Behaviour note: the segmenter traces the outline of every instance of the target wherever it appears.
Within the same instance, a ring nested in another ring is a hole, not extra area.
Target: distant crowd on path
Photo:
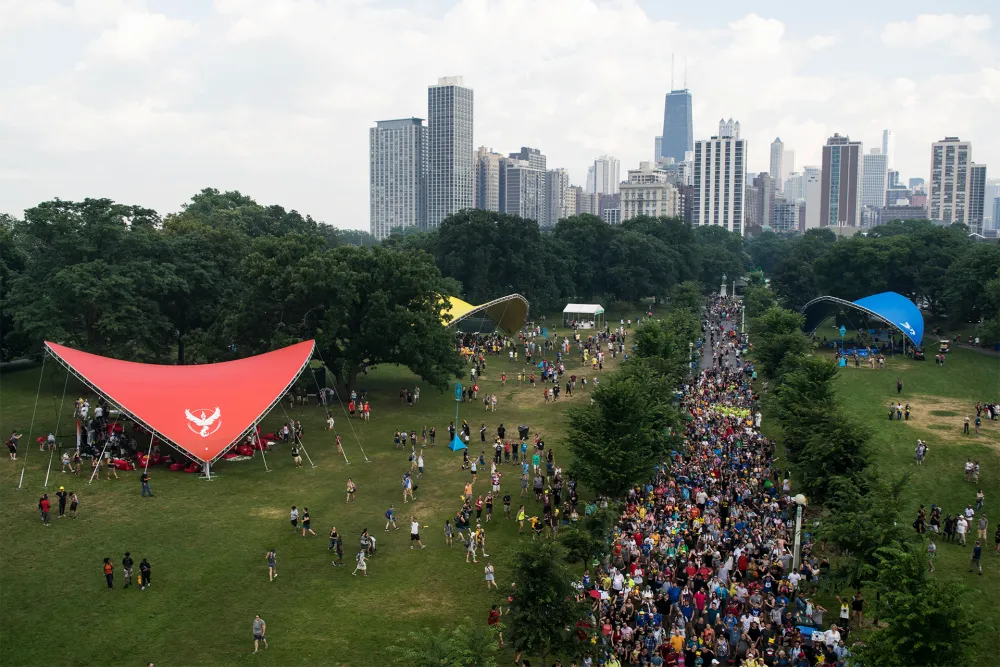
[[[623,500],[622,515],[615,529],[611,555],[587,570],[579,584],[581,600],[593,600],[589,628],[579,627],[580,634],[596,633],[596,646],[581,665],[638,665],[700,667],[727,665],[746,667],[811,667],[815,665],[844,665],[851,652],[846,644],[853,610],[855,625],[863,622],[864,600],[859,596],[843,605],[840,623],[822,630],[824,609],[803,592],[830,566],[828,561],[813,554],[811,540],[806,536],[800,568],[793,569],[793,532],[796,507],[789,482],[773,463],[773,445],[760,434],[752,363],[736,361],[746,342],[733,325],[740,313],[737,301],[719,298],[711,304],[703,330],[714,362],[683,389],[682,407],[690,417],[681,447],[647,484],[632,489]],[[720,404],[732,410],[712,409]]]

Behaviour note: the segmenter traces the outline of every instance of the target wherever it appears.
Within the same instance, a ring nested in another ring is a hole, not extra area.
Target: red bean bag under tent
[[[169,466],[170,471],[180,471],[184,470],[185,465],[178,463],[174,463]]]
[[[113,464],[116,470],[127,471],[133,470],[134,466],[127,461],[123,459],[113,459]]]

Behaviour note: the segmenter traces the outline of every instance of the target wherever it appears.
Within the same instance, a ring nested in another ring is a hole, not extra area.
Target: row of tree
[[[1000,314],[1000,244],[973,240],[962,225],[943,227],[924,220],[894,221],[871,230],[866,234],[838,240],[831,231],[824,229],[811,230],[800,236],[785,238],[767,232],[745,243],[747,268],[760,268],[771,280],[771,284],[783,306],[795,311],[816,296],[833,295],[850,301],[883,291],[895,291],[913,300],[933,319],[955,325],[995,318]]]
[[[205,189],[179,211],[162,218],[153,210],[102,199],[45,202],[25,212],[23,219],[0,215],[0,346],[4,359],[37,352],[46,338],[98,353],[145,361],[208,362],[250,354],[307,337],[316,337],[327,362],[347,381],[365,367],[381,363],[405,363],[435,385],[453,369],[439,345],[437,294],[455,295],[477,304],[514,291],[527,297],[534,313],[546,313],[572,299],[634,302],[665,297],[673,287],[687,280],[710,286],[741,272],[744,261],[741,239],[718,228],[694,230],[677,219],[638,218],[615,228],[588,214],[562,220],[553,231],[542,233],[535,222],[493,212],[465,211],[450,217],[435,232],[398,234],[379,244],[367,233],[339,230],[278,206],[264,206],[240,193]]]
[[[903,526],[902,515],[902,494],[907,482],[906,476],[892,477],[874,465],[870,432],[843,409],[838,397],[836,382],[838,368],[833,359],[813,353],[811,341],[801,332],[802,315],[776,306],[763,287],[749,291],[745,302],[754,338],[753,357],[770,383],[765,405],[780,425],[781,435],[795,479],[812,506],[820,508],[819,536],[838,549],[841,555],[826,586],[834,590],[865,588],[876,593],[874,616],[882,621],[866,638],[854,657],[867,667],[962,664],[971,652],[969,640],[976,628],[961,598],[961,591],[928,578],[925,562],[926,544]]]

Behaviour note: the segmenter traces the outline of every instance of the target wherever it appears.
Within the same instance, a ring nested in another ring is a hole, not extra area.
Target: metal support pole
[[[800,566],[801,556],[801,525],[803,506],[802,504],[797,504],[796,509],[796,519],[794,541],[793,564],[793,571],[797,572]]]

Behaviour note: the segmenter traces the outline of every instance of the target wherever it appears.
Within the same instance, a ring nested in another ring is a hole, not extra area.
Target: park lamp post
[[[693,372],[694,366],[694,360],[693,351],[694,343],[689,341],[689,367]]]
[[[801,526],[803,510],[807,503],[806,497],[802,494],[797,494],[794,498],[796,505],[796,518],[794,540],[793,567],[793,571],[798,571],[800,566],[801,554]]]

